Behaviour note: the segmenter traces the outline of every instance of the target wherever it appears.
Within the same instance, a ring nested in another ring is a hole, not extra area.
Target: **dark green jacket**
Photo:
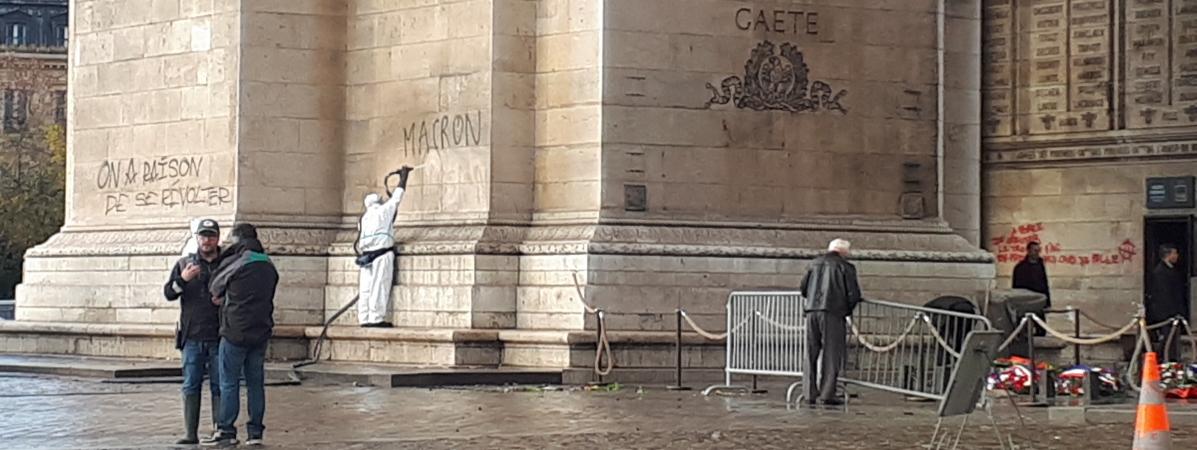
[[[246,239],[228,248],[222,254],[220,265],[213,275],[209,288],[213,296],[223,299],[220,315],[220,336],[238,346],[254,346],[267,342],[272,335],[274,306],[273,302],[279,278],[277,271],[258,240]]]

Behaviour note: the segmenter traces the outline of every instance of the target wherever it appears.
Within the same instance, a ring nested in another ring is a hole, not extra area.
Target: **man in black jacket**
[[[827,405],[839,405],[843,402],[835,397],[838,378],[843,366],[847,338],[846,319],[862,299],[855,267],[847,261],[851,244],[847,240],[836,239],[830,243],[828,253],[814,260],[802,281],[800,290],[804,299],[803,307],[806,318],[806,347],[807,357],[804,380],[807,403],[813,404],[818,400]]]
[[[188,445],[198,444],[198,429],[203,379],[206,373],[209,379],[213,424],[215,428],[221,397],[218,354],[219,336],[219,307],[212,304],[208,285],[212,273],[217,266],[220,254],[218,223],[211,219],[202,219],[197,222],[194,235],[198,245],[197,252],[183,257],[176,262],[164,289],[165,298],[169,301],[180,300],[180,312],[179,327],[176,333],[176,348],[182,351],[183,374],[184,378],[182,386],[185,435],[177,444]]]
[[[204,441],[204,446],[228,446],[237,444],[235,423],[240,409],[240,378],[243,373],[246,385],[249,420],[247,424],[247,445],[261,445],[264,431],[265,396],[264,385],[264,361],[273,326],[273,303],[279,276],[258,238],[255,228],[249,224],[238,224],[232,229],[229,247],[221,254],[221,263],[212,278],[210,286],[212,303],[220,305],[220,360],[222,407],[219,419],[219,433]]]
[[[1051,308],[1051,298],[1048,279],[1044,262],[1041,256],[1041,245],[1037,242],[1029,242],[1026,248],[1026,255],[1023,260],[1016,264],[1012,276],[1012,289],[1024,289],[1045,295],[1046,300],[1044,310]],[[1040,327],[1035,327],[1035,336],[1042,336],[1046,334],[1045,330]],[[1044,318],[1044,311],[1040,310],[1035,313],[1040,319]]]
[[[1185,317],[1187,280],[1187,276],[1178,264],[1180,255],[1175,245],[1167,244],[1160,247],[1161,259],[1151,273],[1151,282],[1145,303],[1146,319],[1150,325],[1166,321],[1178,316]],[[1170,333],[1174,336],[1169,355],[1163,355],[1165,361],[1176,361],[1176,357],[1179,352],[1179,333],[1172,333],[1170,325],[1153,330],[1153,340],[1158,351],[1163,353]]]
[[[1038,242],[1029,242],[1026,248],[1026,257],[1015,266],[1012,276],[1012,289],[1025,289],[1045,295],[1047,299],[1046,308],[1051,308],[1051,299],[1049,285],[1044,263],[1040,255],[1041,247]]]

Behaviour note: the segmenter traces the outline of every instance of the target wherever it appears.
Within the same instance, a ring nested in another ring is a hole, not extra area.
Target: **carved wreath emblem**
[[[800,50],[789,42],[781,45],[781,54],[777,56],[775,44],[765,41],[756,46],[746,63],[744,77],[733,76],[723,79],[720,90],[708,82],[706,86],[713,94],[707,105],[733,103],[738,108],[760,111],[769,110],[782,110],[794,113],[819,110],[836,111],[846,115],[847,111],[840,102],[847,94],[846,89],[835,93],[830,85],[821,81],[809,82],[809,69]]]

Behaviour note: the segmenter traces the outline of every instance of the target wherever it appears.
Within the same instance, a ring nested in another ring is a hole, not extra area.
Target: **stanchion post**
[[[1073,316],[1074,328],[1074,337],[1081,340],[1081,326],[1079,309],[1072,309]],[[1080,349],[1080,344],[1074,343],[1074,366],[1078,366],[1081,364]]]
[[[1050,398],[1054,392],[1054,383],[1050,378],[1050,373],[1046,369],[1040,375],[1035,358],[1034,343],[1034,339],[1037,323],[1032,317],[1033,313],[1027,313],[1028,326],[1027,328],[1028,350],[1028,357],[1030,366],[1031,380],[1031,404],[1035,406],[1048,406]],[[1038,381],[1034,380],[1037,375],[1039,377]]]
[[[596,355],[601,352],[603,329],[603,321],[601,317],[601,311],[596,311],[595,314],[596,334],[595,346]],[[593,379],[595,384],[602,385],[603,383],[603,378],[598,365],[601,361],[596,356],[596,366],[594,369]]]
[[[1035,378],[1038,373],[1035,362],[1034,347],[1034,335],[1036,323],[1031,316],[1033,314],[1028,312],[1025,318],[1027,321],[1027,357],[1029,361],[1029,366],[1031,377],[1030,390],[1031,402],[1038,402],[1037,388],[1038,386],[1035,382]]]
[[[683,316],[683,311],[679,308],[676,312],[675,357],[676,355],[675,367],[675,384],[667,387],[668,390],[690,390],[690,388],[682,384],[682,338]]]

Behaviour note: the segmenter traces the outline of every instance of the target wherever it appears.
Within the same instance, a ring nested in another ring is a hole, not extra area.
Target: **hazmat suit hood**
[[[373,206],[377,206],[381,203],[380,196],[374,193],[371,193],[366,196],[364,200],[364,206],[368,209]]]

